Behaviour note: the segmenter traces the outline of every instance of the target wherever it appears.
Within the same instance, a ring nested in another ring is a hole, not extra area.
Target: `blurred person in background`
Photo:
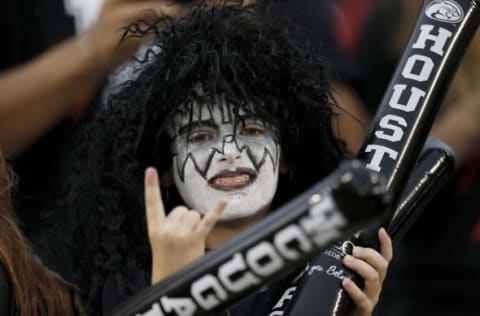
[[[46,236],[45,227],[58,226],[61,231],[62,223],[56,222],[56,215],[51,212],[62,191],[61,187],[70,166],[72,149],[76,146],[73,139],[77,127],[75,123],[109,71],[118,66],[131,57],[141,44],[149,40],[147,36],[121,45],[119,40],[129,32],[123,27],[139,19],[148,21],[163,12],[177,17],[187,11],[189,6],[166,0],[150,1],[133,1],[106,0],[101,7],[101,1],[28,1],[16,0],[3,2],[0,14],[2,48],[0,52],[0,147],[8,157],[18,177],[18,190],[14,202],[18,217],[26,235],[32,242],[40,257],[60,271],[63,267],[61,246],[54,232]]]
[[[61,279],[61,277],[44,267],[39,258],[34,255],[28,243],[22,234],[15,221],[15,216],[12,206],[11,200],[14,187],[14,179],[13,175],[0,150],[0,316],[75,316],[82,315],[75,288]]]
[[[344,141],[351,153],[355,154],[358,150],[370,125],[370,120],[383,93],[382,87],[388,82],[396,64],[396,57],[385,53],[384,48],[390,43],[389,39],[397,29],[396,25],[387,22],[397,19],[398,11],[401,7],[401,2],[394,0],[326,0],[322,1],[308,0],[301,1],[279,0],[273,0],[273,12],[292,21],[298,28],[294,29],[299,38],[310,42],[318,47],[329,62],[333,83],[333,94],[337,104],[334,126],[337,136]]]

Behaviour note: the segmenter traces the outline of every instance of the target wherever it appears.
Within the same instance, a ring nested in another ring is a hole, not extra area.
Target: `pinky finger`
[[[378,235],[380,242],[380,250],[383,257],[389,262],[393,259],[392,241],[390,237],[384,228],[381,228],[378,233]]]
[[[354,302],[357,308],[358,315],[370,315],[373,309],[372,303],[365,293],[354,283],[351,279],[345,278],[342,282],[343,287],[350,296]]]

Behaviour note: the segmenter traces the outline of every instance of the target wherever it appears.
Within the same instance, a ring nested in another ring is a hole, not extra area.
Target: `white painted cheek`
[[[215,201],[210,188],[205,180],[197,171],[191,159],[188,159],[185,168],[184,181],[181,180],[178,173],[174,172],[174,182],[185,204],[190,208],[194,209],[203,214],[204,214],[214,206]],[[175,159],[172,166],[177,169],[177,162]]]
[[[184,182],[177,172],[173,172],[174,182],[182,198],[187,206],[198,211],[203,214],[213,209],[220,200],[227,201],[227,206],[220,219],[222,221],[234,220],[251,216],[270,205],[276,191],[278,183],[278,168],[274,167],[278,160],[278,147],[273,147],[272,150],[273,157],[266,157],[266,160],[258,172],[256,180],[249,186],[241,190],[233,192],[226,192],[217,190],[210,187],[205,179],[200,174],[197,170],[191,158],[188,159],[184,167]],[[233,170],[241,167],[254,169],[253,163],[248,157],[245,151],[241,153],[241,157],[226,165],[218,159],[218,153],[214,156],[207,174],[208,179],[224,169],[228,169]],[[259,144],[249,144],[252,151],[255,151],[253,155],[263,156],[266,147],[264,142]],[[200,162],[204,162],[208,157],[208,150],[198,151],[194,153],[195,158]],[[182,168],[184,160],[178,155],[173,161],[173,170],[179,170],[178,167]],[[182,162],[182,166],[177,165]]]
[[[194,209],[203,214],[212,209],[220,199],[227,202],[227,206],[219,220],[224,221],[233,220],[248,217],[269,206],[275,194],[278,183],[278,168],[274,172],[272,162],[269,160],[264,164],[259,173],[255,182],[248,187],[235,193],[219,191],[211,188],[196,170],[190,159],[185,166],[185,181],[181,180],[178,175],[174,173],[174,182],[183,200],[188,207]],[[174,168],[176,163],[174,159]]]
[[[278,183],[278,168],[274,172],[273,165],[269,159],[263,166],[260,171],[255,182],[248,187],[241,191],[236,195],[227,197],[225,201],[229,202],[220,219],[221,221],[225,221],[243,218],[251,216],[255,214],[259,211],[269,206],[272,201],[276,191]]]

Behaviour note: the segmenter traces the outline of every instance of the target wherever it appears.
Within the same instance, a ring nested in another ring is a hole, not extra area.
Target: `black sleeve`
[[[7,274],[2,264],[0,262],[0,315],[11,315],[11,301],[12,297],[11,292],[10,283],[8,279]]]
[[[116,307],[120,305],[134,295],[149,287],[150,287],[150,275],[144,271],[138,270],[131,270],[128,276],[123,277],[118,273],[109,275],[103,287],[102,296],[102,307],[103,315],[109,314]]]

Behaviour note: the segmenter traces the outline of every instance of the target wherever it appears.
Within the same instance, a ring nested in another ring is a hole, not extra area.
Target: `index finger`
[[[150,167],[145,170],[145,205],[146,211],[147,225],[150,232],[150,227],[155,227],[163,221],[165,217],[165,212],[160,190],[159,182],[158,178],[158,174],[155,168]]]
[[[209,234],[210,232],[214,227],[218,221],[225,208],[227,204],[225,201],[219,201],[213,210],[209,211],[200,222],[197,227],[197,232],[204,235],[205,236]]]

